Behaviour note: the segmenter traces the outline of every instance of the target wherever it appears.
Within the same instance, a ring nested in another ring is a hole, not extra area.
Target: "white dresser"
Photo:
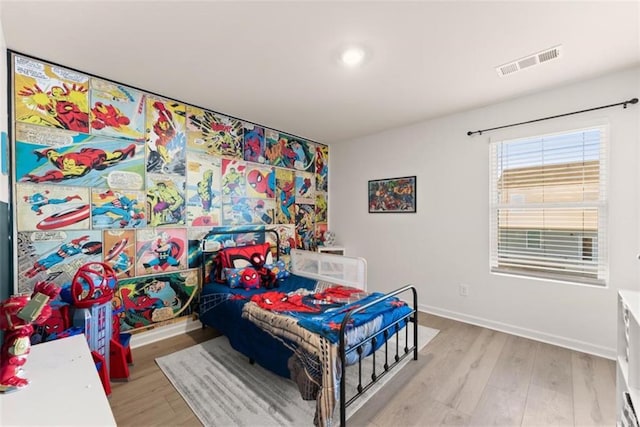
[[[620,290],[618,296],[618,313],[617,364],[616,398],[617,406],[617,425],[627,427],[638,427],[638,415],[640,415],[640,291]],[[635,415],[631,408],[635,408]]]
[[[92,358],[84,335],[77,335],[32,346],[27,362],[24,367],[25,375],[31,382],[26,388],[9,393],[0,394],[0,426],[115,426],[116,423]]]

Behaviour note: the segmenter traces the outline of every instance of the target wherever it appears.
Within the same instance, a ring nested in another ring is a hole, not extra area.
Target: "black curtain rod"
[[[638,98],[634,98],[629,100],[613,104],[601,106],[583,110],[557,115],[536,119],[528,121],[511,124],[497,127],[474,131],[468,131],[467,134],[469,136],[476,134],[482,135],[483,132],[491,131],[500,129],[522,125],[557,118],[591,111],[623,105],[623,108],[627,109],[627,104],[638,104]]]

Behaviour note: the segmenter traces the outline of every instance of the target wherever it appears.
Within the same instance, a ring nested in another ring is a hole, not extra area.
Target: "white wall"
[[[349,255],[365,257],[368,261],[369,289],[387,291],[410,282],[418,287],[420,308],[426,311],[608,357],[614,357],[617,289],[635,287],[640,282],[636,256],[639,251],[640,190],[638,168],[640,156],[638,152],[640,105],[611,108],[470,137],[465,132],[614,103],[640,96],[640,69],[635,68],[593,80],[578,83],[494,105],[354,140],[331,145],[330,200],[330,223],[339,243],[346,246]],[[610,124],[610,230],[609,235],[610,281],[606,288],[496,275],[489,272],[489,140],[547,133],[584,127],[594,124]],[[417,174],[417,214],[367,214],[367,180]],[[458,288],[460,283],[469,284],[469,296],[459,296]]]

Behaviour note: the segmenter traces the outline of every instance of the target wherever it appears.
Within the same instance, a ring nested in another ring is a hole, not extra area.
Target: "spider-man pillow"
[[[265,264],[264,267],[268,269],[275,274],[276,280],[283,280],[288,277],[289,277],[290,273],[286,268],[286,264],[283,260],[279,260],[272,264]]]
[[[272,262],[272,258],[269,243],[226,248],[219,251],[214,260],[214,265],[212,271],[214,280],[220,283],[226,283],[225,269],[230,268],[240,268],[249,267],[260,268],[266,263]]]
[[[224,271],[227,283],[231,288],[243,288],[247,290],[250,289],[260,288],[260,276],[256,270],[252,267],[246,267],[242,268],[225,268]]]

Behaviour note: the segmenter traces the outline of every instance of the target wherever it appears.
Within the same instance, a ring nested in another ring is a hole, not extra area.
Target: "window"
[[[534,230],[529,230],[531,231],[527,231],[526,238],[526,247],[529,249],[540,249],[541,247],[541,241],[540,243],[541,236],[541,232],[538,230],[532,231]]]
[[[592,260],[593,258],[593,238],[591,237],[583,237],[582,240],[582,259],[585,260]]]
[[[491,271],[510,274],[539,277],[584,283],[604,285],[608,271],[606,244],[607,203],[606,184],[607,172],[606,127],[598,127],[559,134],[496,142],[491,143],[491,199],[490,203],[491,233]]]

